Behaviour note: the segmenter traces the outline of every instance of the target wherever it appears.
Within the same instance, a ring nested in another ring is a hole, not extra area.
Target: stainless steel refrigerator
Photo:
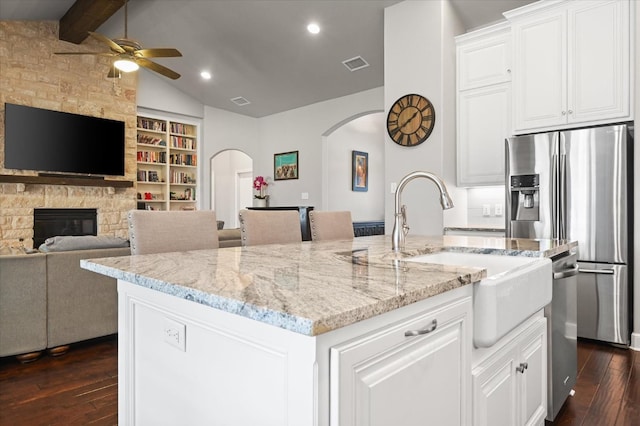
[[[553,346],[566,347],[576,336],[625,345],[630,342],[631,302],[632,225],[633,187],[632,167],[633,123],[623,124],[518,136],[506,140],[506,237],[539,239],[556,238],[578,241],[578,264],[575,297],[566,294],[556,298],[556,292],[566,292],[571,290],[570,280],[554,280],[554,300],[545,312],[548,316],[549,348],[553,358],[551,369],[563,369],[552,380],[567,380],[570,385],[573,366],[561,367],[574,354],[561,354],[567,350],[554,350]],[[561,312],[553,317],[552,310]],[[557,306],[562,299],[565,306]]]

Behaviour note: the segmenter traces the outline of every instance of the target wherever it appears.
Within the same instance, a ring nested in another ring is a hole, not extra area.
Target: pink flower
[[[260,190],[264,187],[268,186],[268,184],[265,179],[261,176],[258,176],[254,179],[253,184],[254,189],[259,190]]]
[[[267,181],[261,176],[256,176],[253,182],[253,188],[258,191],[259,191],[257,195],[255,195],[255,198],[262,199],[264,199],[268,197],[265,193],[268,185]]]

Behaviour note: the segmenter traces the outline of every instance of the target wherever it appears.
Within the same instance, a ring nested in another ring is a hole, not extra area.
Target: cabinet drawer
[[[332,425],[351,425],[418,424],[424,423],[461,425],[467,422],[467,389],[469,385],[470,362],[471,298],[465,298],[452,304],[421,314],[331,348],[330,355],[330,409]]]

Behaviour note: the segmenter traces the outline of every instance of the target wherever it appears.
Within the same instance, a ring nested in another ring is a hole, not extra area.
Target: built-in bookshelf
[[[194,210],[196,206],[198,157],[197,152],[197,140],[198,130],[197,125],[162,119],[142,116],[137,116],[137,192],[139,208],[154,210]]]

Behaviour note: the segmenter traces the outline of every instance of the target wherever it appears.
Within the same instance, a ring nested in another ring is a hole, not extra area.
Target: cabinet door
[[[513,74],[514,106],[514,128],[516,132],[531,129],[566,124],[566,81],[567,67],[566,10],[562,9],[515,21],[512,28],[514,39],[514,65]]]
[[[459,92],[458,103],[457,166],[458,186],[491,185],[504,185],[505,167],[505,139],[511,135],[510,128],[511,95],[510,82],[491,86]]]
[[[518,401],[516,397],[518,384],[516,374],[517,348],[511,345],[496,359],[482,365],[475,369],[473,373],[473,426],[512,426],[518,424],[517,407]]]
[[[446,309],[424,315],[411,321],[391,326],[381,331],[344,344],[331,349],[331,400],[332,424],[360,426],[417,425],[426,424],[449,425],[468,425],[468,397],[470,365],[471,338],[469,329],[470,299]],[[418,329],[432,330],[424,335],[406,337],[405,331]]]
[[[527,366],[524,370],[518,373],[521,385],[520,390],[520,421],[516,424],[527,425],[543,425],[547,412],[547,358],[546,323],[544,318],[536,322],[535,326],[526,333],[520,344],[520,357],[522,365]]]
[[[457,45],[457,53],[458,91],[465,90],[510,81],[511,77],[511,48],[509,27],[503,24],[495,27],[498,34],[481,35],[477,37],[469,34],[464,34],[464,40]]]
[[[625,1],[581,1],[574,4],[569,8],[568,35],[568,93],[569,99],[568,122],[572,123],[603,120],[614,118],[629,116],[630,106],[629,40],[630,24],[629,2]]]

